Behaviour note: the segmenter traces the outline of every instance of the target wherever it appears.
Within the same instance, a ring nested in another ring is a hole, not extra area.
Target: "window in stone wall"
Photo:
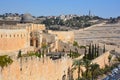
[[[25,33],[24,36],[25,38]]]
[[[34,40],[30,39],[30,46],[33,46],[33,41]]]
[[[15,33],[14,36],[15,38]]]
[[[11,38],[11,35],[10,36]]]
[[[19,34],[17,34],[17,37],[19,37]]]
[[[6,36],[7,38],[7,33]]]
[[[21,37],[22,39],[22,35],[21,33]]]
[[[1,37],[2,39],[2,34]]]

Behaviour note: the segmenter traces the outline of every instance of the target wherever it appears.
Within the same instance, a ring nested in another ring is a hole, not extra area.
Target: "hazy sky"
[[[7,13],[30,13],[35,16],[49,15],[53,15],[68,14],[76,14],[81,15],[86,14],[84,15],[88,14],[88,11],[91,10],[91,13],[98,16],[104,17],[108,17],[112,16],[113,17],[120,16],[120,0],[1,0],[0,3],[0,14]]]

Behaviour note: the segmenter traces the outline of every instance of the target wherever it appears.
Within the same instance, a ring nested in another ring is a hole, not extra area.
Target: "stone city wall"
[[[62,59],[56,60],[52,60],[46,57],[47,58],[41,58],[41,59],[33,57],[31,60],[31,57],[29,58],[25,59],[27,58],[22,59],[22,64],[20,64],[20,59],[18,60],[15,59],[13,63],[9,66],[4,68],[1,73],[0,76],[0,80],[62,80],[63,75],[65,74],[66,76],[67,79],[67,73],[68,67],[72,65],[71,62],[72,64],[72,60],[66,57],[67,58],[63,57]],[[20,70],[20,68],[22,65],[22,70]]]
[[[110,54],[109,50],[108,52],[105,53],[100,56],[92,61],[92,63],[96,63],[100,65],[100,68],[104,68],[106,66],[104,65],[109,65],[109,61],[108,57]]]
[[[58,39],[64,42],[69,43],[73,43],[74,41],[74,31],[53,31],[49,30],[48,33],[52,34],[56,34],[58,37]]]
[[[10,52],[14,51],[27,47],[27,33],[25,29],[15,29],[17,30],[13,29],[15,30],[5,29],[0,29],[0,53]]]
[[[46,30],[46,28],[44,24],[34,24],[30,23],[32,24],[22,24],[26,26],[26,30],[29,32],[36,31],[42,30],[40,31]],[[19,25],[20,27],[20,24]]]
[[[30,33],[33,31],[41,30],[39,31],[44,30],[45,30],[45,25],[41,24],[35,24],[29,23],[31,24],[19,24],[11,26],[6,26],[8,25],[4,26],[0,26],[0,53],[14,52],[15,51],[29,47],[30,47]]]
[[[66,75],[66,80],[67,78],[68,72],[68,68],[71,68],[72,66],[73,60],[67,57],[62,57],[61,59],[55,60],[51,60],[51,59],[47,57],[43,58],[39,58],[41,59],[34,57],[29,57],[27,58],[22,58],[22,62],[20,62],[20,59],[18,59],[14,58],[14,62],[10,65],[9,66],[4,68],[0,74],[0,80],[17,80],[15,79],[20,80],[62,80],[63,75]],[[99,64],[101,68],[105,66],[105,64],[108,64],[108,58],[109,52],[106,52],[106,53],[97,58],[93,60],[93,63],[97,63]],[[77,70],[75,70],[73,74],[73,78],[76,79],[77,77]],[[84,69],[85,72],[85,68],[83,67],[81,68]],[[20,69],[21,67],[21,71]]]

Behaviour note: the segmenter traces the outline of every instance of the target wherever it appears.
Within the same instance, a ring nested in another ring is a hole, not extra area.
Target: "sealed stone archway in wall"
[[[32,46],[36,48],[40,47],[39,46],[39,42],[38,38],[31,38],[30,41],[30,46]]]

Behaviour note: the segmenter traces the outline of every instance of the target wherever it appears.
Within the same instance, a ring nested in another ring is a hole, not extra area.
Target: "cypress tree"
[[[87,59],[87,50],[85,46],[85,51],[84,56],[85,54],[85,59]]]
[[[103,53],[105,53],[105,45],[104,43]]]
[[[88,55],[87,56],[89,60],[90,57],[90,44],[88,47]]]
[[[88,59],[91,60],[92,59],[91,56],[92,56],[91,53],[91,45],[90,43],[89,48]]]
[[[98,44],[97,51],[97,55],[96,55],[98,58],[99,54],[99,46]]]
[[[21,52],[21,51],[20,49],[17,57],[18,58],[22,57]]]
[[[97,53],[96,43],[95,46],[95,58]]]
[[[70,50],[70,58],[71,56],[71,48]]]
[[[92,48],[91,51],[92,49],[91,59],[94,59],[94,45],[92,43]]]

